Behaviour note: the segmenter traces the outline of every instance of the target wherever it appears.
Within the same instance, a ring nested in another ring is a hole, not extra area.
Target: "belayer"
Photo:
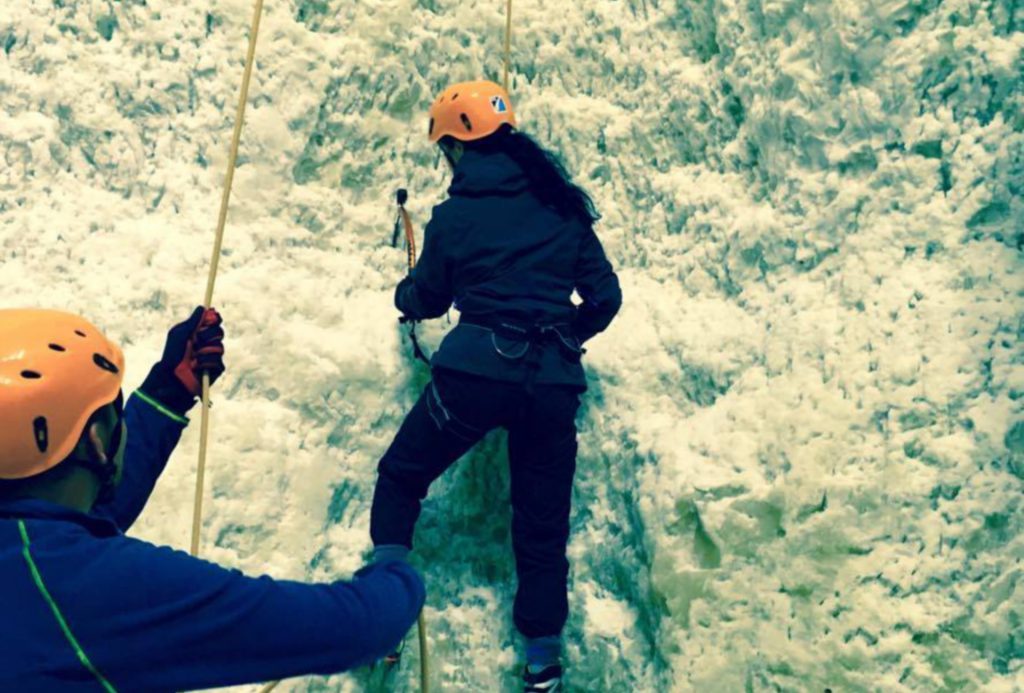
[[[123,534],[136,521],[189,420],[184,417],[194,404],[203,370],[215,379],[223,373],[223,329],[216,311],[197,308],[189,320],[171,329],[162,357],[139,388],[122,407],[123,353],[86,320],[60,311],[0,310],[0,656],[0,690],[20,692],[179,691],[257,682],[305,674],[331,674],[376,660],[392,650],[414,622],[426,596],[420,576],[404,562],[378,563],[359,572],[353,581],[315,584],[250,577],[177,551],[129,538]]]
[[[518,581],[513,620],[526,642],[525,691],[557,691],[562,678],[561,633],[568,616],[566,547],[569,534],[570,501],[577,451],[575,418],[586,383],[581,361],[584,343],[609,325],[621,306],[620,284],[592,227],[599,218],[588,195],[574,183],[559,160],[518,129],[508,93],[491,81],[451,85],[430,108],[429,138],[440,147],[454,174],[447,200],[435,208],[425,232],[423,253],[413,272],[398,285],[394,302],[408,320],[439,318],[454,304],[462,316],[431,360],[432,380],[408,415],[380,463],[371,516],[371,533],[376,560],[404,559],[412,547],[413,531],[430,484],[490,431],[501,426],[508,430],[513,541]],[[578,307],[572,300],[574,290],[583,301]]]

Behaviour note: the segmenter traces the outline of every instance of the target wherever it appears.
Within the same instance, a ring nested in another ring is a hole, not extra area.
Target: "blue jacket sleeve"
[[[189,420],[141,392],[137,392],[128,399],[124,414],[127,434],[122,477],[112,499],[96,505],[91,514],[106,517],[114,521],[123,532],[127,531],[140,515],[181,436]]]
[[[252,578],[173,550],[124,539],[135,544],[120,556],[113,584],[127,583],[133,585],[119,607],[113,610],[102,637],[88,639],[95,664],[119,690],[172,691],[191,690],[259,682],[310,674],[329,675],[369,663],[393,651],[416,619],[426,597],[422,579],[408,564],[395,562],[367,567],[352,580],[317,585],[275,580],[268,577]]]
[[[395,296],[395,306],[406,316],[415,320],[435,318],[444,315],[451,305],[453,300],[452,274],[444,250],[443,239],[452,221],[444,210],[444,204],[434,208],[434,214],[424,231],[424,244],[420,258],[411,274],[398,285]]]
[[[585,342],[608,327],[621,307],[622,295],[618,278],[606,256],[598,237],[592,227],[586,230],[582,238],[575,272],[576,276],[576,289],[583,301],[578,310],[575,322],[575,332],[581,342]]]

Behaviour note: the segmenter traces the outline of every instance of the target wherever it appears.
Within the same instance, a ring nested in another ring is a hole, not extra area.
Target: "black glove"
[[[147,394],[177,413],[184,414],[195,405],[197,396],[201,395],[201,379],[204,371],[208,373],[211,383],[215,382],[225,371],[222,319],[214,308],[197,307],[189,319],[176,325],[170,330],[161,360],[154,365],[140,389]]]

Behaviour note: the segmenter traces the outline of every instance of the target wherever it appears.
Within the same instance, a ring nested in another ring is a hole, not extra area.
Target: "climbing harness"
[[[572,325],[568,323],[542,324],[513,324],[494,316],[464,314],[461,318],[459,324],[485,330],[491,333],[492,345],[499,356],[511,360],[522,359],[534,345],[557,344],[565,355],[572,360],[578,360],[587,352],[574,337]],[[508,352],[499,345],[498,338],[516,342],[522,345],[517,352]]]
[[[524,364],[525,370],[523,385],[527,393],[533,394],[537,377],[539,373],[544,346],[550,344],[557,345],[566,359],[579,363],[586,351],[572,335],[572,326],[567,323],[544,325],[539,324],[519,325],[509,323],[499,318],[483,315],[463,315],[459,322],[460,326],[466,326],[490,332],[492,345],[498,356],[509,361],[518,361]],[[498,342],[500,338],[516,345],[513,349],[507,348]]]
[[[405,245],[407,253],[407,262],[410,276],[415,268],[417,256],[414,227],[405,205],[408,200],[408,192],[404,189],[399,189],[396,194],[398,210],[392,237],[392,247],[397,247],[399,239],[404,230]],[[423,349],[419,341],[416,329],[418,321],[403,315],[399,319],[400,324],[409,326],[408,332],[414,355],[417,359],[430,366],[430,359]]]

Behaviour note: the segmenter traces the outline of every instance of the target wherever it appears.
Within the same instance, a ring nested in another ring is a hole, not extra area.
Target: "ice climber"
[[[437,98],[430,111],[429,139],[438,145],[454,172],[448,199],[435,208],[426,230],[422,255],[414,271],[396,287],[395,305],[409,320],[442,317],[453,303],[462,316],[432,359],[432,380],[407,417],[380,463],[371,516],[371,535],[377,560],[404,559],[412,547],[413,531],[430,484],[493,428],[507,428],[511,482],[512,538],[519,584],[513,607],[515,624],[526,642],[525,691],[554,691],[562,682],[561,634],[568,615],[566,550],[577,445],[575,420],[580,394],[586,390],[581,345],[608,326],[622,304],[619,282],[592,227],[599,218],[588,195],[572,181],[559,160],[518,130],[509,97],[500,86],[486,81],[452,85]],[[571,299],[575,290],[583,301],[578,307]]]
[[[223,371],[223,331],[218,314],[200,308],[185,322],[171,329],[162,358],[122,408],[123,353],[86,320],[66,313],[40,310],[0,310],[0,649],[0,690],[21,692],[180,691],[263,681],[296,675],[336,673],[380,657],[393,649],[415,620],[425,597],[421,578],[407,565],[397,561],[364,568],[351,583],[311,584],[250,577],[172,549],[159,547],[123,535],[138,517],[188,422],[184,415],[194,405],[202,369],[216,379]]]

